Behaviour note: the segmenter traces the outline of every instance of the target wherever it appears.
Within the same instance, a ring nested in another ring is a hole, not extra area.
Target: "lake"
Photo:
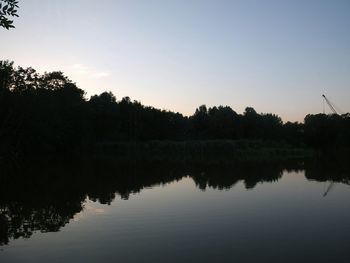
[[[74,161],[68,162],[36,162],[24,168],[2,174],[0,200],[0,262],[290,262],[350,262],[348,247],[350,243],[350,175],[345,164],[329,165],[325,162],[303,161],[282,163],[204,164],[152,163],[116,163],[110,160],[88,161]]]

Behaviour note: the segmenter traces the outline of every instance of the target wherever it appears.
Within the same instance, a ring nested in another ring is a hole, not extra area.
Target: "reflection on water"
[[[63,261],[67,259],[99,261],[98,254],[109,260],[158,262],[183,260],[222,261],[256,262],[259,258],[269,260],[321,261],[335,257],[341,263],[346,257],[341,249],[350,241],[348,225],[350,214],[344,207],[349,207],[350,194],[347,187],[350,183],[350,173],[344,162],[334,163],[311,161],[218,164],[212,165],[177,163],[119,163],[106,159],[75,161],[36,161],[26,165],[3,170],[1,175],[0,196],[0,260],[9,261]],[[313,238],[320,237],[323,230],[329,242],[321,243]],[[324,198],[324,191],[332,191],[332,182],[339,183],[334,191]],[[285,259],[283,254],[298,253]],[[39,258],[33,255],[42,250]],[[324,246],[327,250],[317,253]],[[251,252],[258,253],[255,258]],[[79,238],[73,242],[74,237]]]

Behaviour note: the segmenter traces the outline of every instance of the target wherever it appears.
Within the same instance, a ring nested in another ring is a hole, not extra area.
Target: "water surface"
[[[341,170],[334,171],[317,165],[293,164],[264,164],[190,166],[174,164],[123,165],[105,162],[94,165],[83,163],[77,168],[47,165],[38,172],[37,168],[26,170],[26,178],[22,173],[4,180],[1,198],[0,262],[197,262],[350,262],[348,247],[350,239],[350,191],[348,174]]]

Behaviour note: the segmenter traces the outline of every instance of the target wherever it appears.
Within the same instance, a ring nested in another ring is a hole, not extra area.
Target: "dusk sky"
[[[0,29],[0,59],[13,60],[16,65],[33,67],[41,72],[56,70],[62,71],[90,96],[105,91],[112,91],[118,99],[128,96],[147,105],[191,115],[199,105],[228,105],[241,114],[247,106],[253,106],[259,112],[270,112],[278,114],[285,121],[302,121],[306,114],[322,112],[322,93],[326,94],[342,112],[350,112],[350,1],[333,0],[251,1],[157,0],[94,1],[84,0],[20,0],[19,18],[14,19],[15,29],[10,30]]]

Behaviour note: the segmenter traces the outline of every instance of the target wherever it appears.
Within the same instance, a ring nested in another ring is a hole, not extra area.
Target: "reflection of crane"
[[[328,99],[325,95],[322,95],[322,96],[328,105],[331,110],[334,114],[339,115],[335,108],[335,107]]]
[[[330,192],[334,185],[335,184],[333,180],[329,185],[325,191],[323,195],[323,197],[326,197],[329,192]]]

